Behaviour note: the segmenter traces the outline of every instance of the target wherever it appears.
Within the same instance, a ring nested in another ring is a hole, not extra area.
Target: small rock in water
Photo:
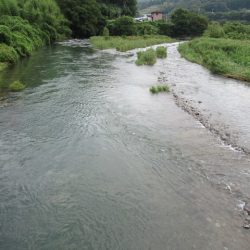
[[[203,101],[198,101],[199,104],[203,103],[201,102]]]
[[[247,220],[246,220],[243,225],[243,228],[248,229],[250,229],[250,222]]]
[[[244,210],[245,211],[249,214],[247,215],[250,215],[250,204],[248,202],[246,205],[245,203]]]

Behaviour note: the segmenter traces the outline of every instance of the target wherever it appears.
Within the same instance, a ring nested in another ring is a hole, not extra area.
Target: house
[[[150,14],[148,15],[149,14],[145,15],[144,15],[140,17],[135,18],[136,23],[137,22],[140,22],[151,21],[152,19]]]
[[[151,13],[152,22],[153,21],[163,20],[164,18],[163,12],[159,11],[155,11]]]

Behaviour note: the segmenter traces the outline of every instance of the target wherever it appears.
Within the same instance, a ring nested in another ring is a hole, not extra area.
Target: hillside
[[[204,13],[207,13],[211,17],[215,19],[223,18],[228,19],[242,19],[250,21],[250,0],[138,0],[138,6],[140,13],[147,13],[153,10],[160,10],[167,14],[172,12],[176,8],[181,7],[190,9]],[[218,16],[217,13],[221,13],[221,16]]]

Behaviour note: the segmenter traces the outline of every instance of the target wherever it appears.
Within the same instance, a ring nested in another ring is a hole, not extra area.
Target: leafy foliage
[[[64,38],[70,36],[70,30],[68,26],[68,22],[62,14],[58,6],[54,0],[0,0],[0,61],[2,62],[13,63],[17,61],[18,57],[28,56],[36,49],[45,44],[49,44],[53,42]]]
[[[173,35],[178,37],[187,36],[197,36],[202,35],[204,31],[205,31],[208,25],[208,20],[204,17],[195,13],[182,9],[178,9],[171,15],[171,20],[173,24],[173,28],[172,33]]]
[[[118,18],[115,20],[108,23],[108,26],[107,26],[110,31],[110,34],[113,35],[118,36],[122,35],[127,36],[135,35],[136,34],[136,30],[135,23],[132,17],[127,16],[123,16],[119,18]]]
[[[15,63],[18,59],[18,55],[15,49],[14,48],[9,46],[5,44],[1,44],[0,42],[0,62]]]
[[[125,31],[122,27],[126,27],[130,29],[130,26],[126,26],[126,22],[130,22],[128,18],[119,18],[117,17],[124,16],[134,16],[136,12],[136,0],[72,0],[57,0],[57,1],[63,12],[70,22],[70,26],[73,32],[73,37],[86,37],[93,36],[101,34],[103,29],[106,25],[106,19],[118,18],[118,19],[114,24],[114,30],[113,32],[112,27],[108,26],[109,30],[117,35],[124,33],[125,36],[131,34],[131,30]],[[117,27],[122,24],[121,32]]]

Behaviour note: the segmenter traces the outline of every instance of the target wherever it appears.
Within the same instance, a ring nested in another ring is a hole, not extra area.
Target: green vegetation
[[[139,5],[138,6],[140,12],[145,13],[149,13],[154,10],[160,10],[167,14],[171,14],[176,8],[185,8],[208,15],[210,20],[241,20],[250,21],[250,0],[138,0]]]
[[[106,25],[106,20],[111,19],[117,18],[122,15],[133,16],[136,14],[136,0],[74,0],[56,0],[61,9],[65,16],[70,22],[70,27],[73,33],[73,37],[77,37],[79,38],[93,36],[101,34],[103,29]]]
[[[205,30],[206,30],[208,25],[208,21],[206,17],[197,14],[183,9],[178,9],[171,15],[171,20],[173,24],[172,29],[172,36],[179,37],[183,37],[192,36],[190,37],[198,36],[202,35]]]
[[[4,70],[7,66],[7,64],[5,63],[0,63],[0,72]],[[1,87],[1,83],[0,85]]]
[[[119,51],[124,52],[132,49],[139,48],[144,48],[152,45],[171,42],[174,41],[174,40],[166,36],[161,36],[157,35],[159,36],[132,36],[122,37],[118,36],[110,37],[100,37],[102,36],[95,37],[91,37],[91,42],[94,46],[95,48],[102,49],[106,49],[115,48]]]
[[[128,16],[123,16],[108,22],[107,26],[112,36],[119,36],[123,35],[124,36],[129,36],[136,35],[136,25],[133,18]]]
[[[124,35],[128,36],[157,35],[164,35],[174,37],[193,37],[202,35],[206,29],[208,25],[208,21],[206,17],[190,11],[182,9],[178,9],[171,15],[171,19],[167,22],[163,20],[153,22],[149,21],[143,22],[135,22],[133,18],[128,16],[123,16],[118,18],[114,20],[109,20],[107,23],[107,27],[109,31],[111,36],[120,36]]]
[[[153,94],[157,94],[161,92],[170,92],[169,86],[167,85],[155,85],[157,86],[153,86],[150,88],[150,92]]]
[[[156,48],[156,52],[157,58],[166,58],[167,56],[167,48],[163,46],[160,46]]]
[[[11,83],[9,87],[10,91],[14,92],[18,92],[23,90],[24,88],[25,90],[25,85],[23,84],[19,81],[14,81],[16,82]]]
[[[227,22],[223,24],[222,24],[216,22],[212,22],[208,27],[204,35],[208,37],[217,38],[225,38],[241,40],[250,40],[250,25],[245,24],[238,22]]]
[[[146,49],[148,50],[144,51],[137,52],[137,56],[136,65],[140,66],[143,65],[154,65],[156,62],[156,54],[155,50],[151,48],[152,49]]]
[[[0,63],[15,63],[19,57],[29,56],[33,51],[43,45],[52,43],[54,41],[62,39],[70,35],[70,31],[67,25],[67,22],[61,13],[59,8],[54,0],[25,0],[21,1],[15,0],[0,0]]]
[[[207,38],[203,37],[205,38],[196,39],[190,42],[180,45],[179,50],[182,56],[191,61],[203,65],[209,69],[214,73],[224,75],[224,76],[247,81],[250,81],[250,45],[249,41],[228,39],[222,38]]]
[[[241,80],[250,81],[250,25],[239,23],[234,23],[228,22],[221,24],[214,22],[209,25],[209,26],[202,38],[196,39],[187,43],[180,45],[179,50],[183,57],[193,62],[198,63],[208,68],[214,73]]]

